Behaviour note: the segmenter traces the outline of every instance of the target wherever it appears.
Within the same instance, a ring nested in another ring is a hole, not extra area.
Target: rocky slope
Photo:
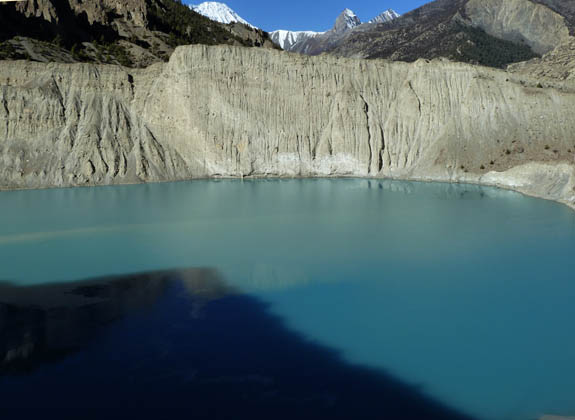
[[[386,23],[398,18],[402,16],[396,12],[392,9],[388,9],[369,21],[368,23],[376,24],[381,23]]]
[[[569,82],[545,82],[501,71],[444,61],[405,63],[340,59],[331,56],[307,57],[270,50],[229,47],[190,46],[178,48],[167,64],[158,63],[144,70],[92,64],[45,64],[21,61],[0,63],[0,184],[3,189],[109,184],[189,179],[197,177],[292,176],[355,176],[472,182],[502,186],[575,205],[575,118],[575,85]]]
[[[478,27],[493,36],[520,44],[524,43],[528,45],[538,54],[544,54],[552,50],[562,42],[569,37],[569,28],[564,17],[544,5],[527,0],[469,0],[465,6],[464,12],[467,18],[473,26]]]
[[[572,32],[575,10],[572,0],[436,0],[385,24],[355,28],[333,43],[313,53],[329,52],[340,56],[370,58],[388,58],[396,60],[414,61],[420,58],[446,57],[453,60],[503,68],[508,64],[527,60],[548,53],[567,40]]]
[[[543,78],[548,78],[562,80],[575,80],[575,37],[570,37],[550,52],[539,58],[515,64],[508,67],[509,71],[528,74],[534,77]]]
[[[571,0],[531,0],[535,3],[538,3],[546,6],[557,13],[564,17],[569,28],[571,36],[575,36],[575,3]]]
[[[401,16],[390,8],[366,23],[362,23],[355,13],[349,9],[345,9],[337,17],[333,27],[329,31],[317,33],[309,32],[287,32],[295,38],[293,42],[284,42],[285,46],[280,45],[282,38],[286,38],[285,31],[275,31],[270,34],[273,40],[285,50],[310,55],[318,55],[335,47],[343,38],[347,34],[353,30],[367,27],[371,27],[376,24],[389,22]]]
[[[214,45],[220,44],[275,47],[267,34],[260,30],[238,23],[227,25],[215,22],[193,11],[178,0],[25,0],[20,2],[0,3],[0,59],[15,59],[22,58],[45,62],[89,62],[121,64],[128,66],[144,67],[152,63],[166,60],[177,45],[198,44]]]

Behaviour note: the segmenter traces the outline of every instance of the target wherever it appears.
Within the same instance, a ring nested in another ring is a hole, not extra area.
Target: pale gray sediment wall
[[[575,206],[575,83],[544,81],[491,69],[444,61],[401,63],[334,58],[330,56],[308,57],[278,51],[229,47],[190,46],[177,48],[169,63],[156,65],[144,70],[89,64],[44,64],[28,62],[0,62],[0,189],[35,188],[180,180],[204,177],[281,176],[349,176],[465,182],[496,185]]]

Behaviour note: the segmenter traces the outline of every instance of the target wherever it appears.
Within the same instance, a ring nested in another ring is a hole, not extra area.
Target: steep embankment
[[[194,46],[178,48],[169,62],[141,70],[91,64],[43,64],[27,62],[0,62],[0,184],[2,188],[30,188],[175,180],[214,176],[371,176],[493,184],[575,205],[575,119],[571,118],[575,103],[575,84],[555,82],[554,87],[542,87],[537,81],[505,72],[444,61],[401,63],[301,56],[274,51],[239,48]]]

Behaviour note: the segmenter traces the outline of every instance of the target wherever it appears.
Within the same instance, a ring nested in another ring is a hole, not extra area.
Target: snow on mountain
[[[278,45],[283,49],[288,51],[292,49],[294,45],[307,39],[315,37],[323,33],[324,32],[304,31],[295,31],[281,30],[277,30],[270,33],[270,37],[273,42]]]
[[[401,15],[391,9],[389,9],[384,12],[369,21],[368,23],[384,23],[389,22],[395,19],[400,17]]]
[[[283,49],[287,51],[292,51],[305,52],[307,44],[313,43],[318,43],[313,38],[327,39],[340,37],[348,31],[363,24],[358,16],[351,10],[346,8],[338,17],[333,28],[329,31],[325,32],[302,31],[277,30],[270,33],[271,40]],[[402,16],[390,8],[368,22],[369,23],[384,23]]]
[[[361,24],[361,21],[357,16],[352,10],[346,8],[343,12],[342,14],[345,18],[345,22],[348,28],[351,29]]]
[[[238,22],[249,26],[254,27],[240,16],[226,4],[218,2],[207,1],[197,5],[190,5],[191,9],[200,14],[207,17],[212,20],[225,24],[234,23]]]
[[[361,25],[361,20],[357,16],[352,10],[346,8],[338,17],[335,24],[334,28],[331,30],[337,33],[342,33],[354,28],[355,27]]]

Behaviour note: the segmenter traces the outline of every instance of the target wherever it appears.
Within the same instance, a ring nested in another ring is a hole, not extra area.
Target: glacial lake
[[[157,418],[320,418],[534,420],[545,414],[575,415],[575,212],[564,206],[511,192],[477,186],[352,179],[312,180],[216,180],[160,184],[0,193],[0,410],[18,413],[18,419],[39,418],[47,413],[103,418],[102,413],[138,419]]]

